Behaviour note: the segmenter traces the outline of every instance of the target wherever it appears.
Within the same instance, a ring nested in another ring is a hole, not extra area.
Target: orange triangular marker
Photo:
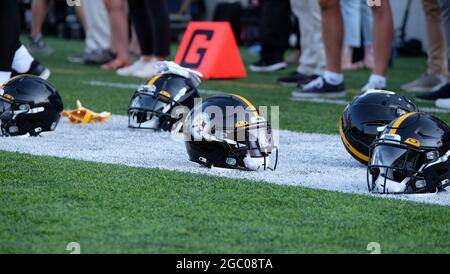
[[[218,79],[241,78],[246,77],[246,70],[244,65],[233,33],[229,22],[191,22],[188,27],[185,33],[175,58],[175,62],[181,66],[196,70],[200,72],[204,75],[203,79]]]

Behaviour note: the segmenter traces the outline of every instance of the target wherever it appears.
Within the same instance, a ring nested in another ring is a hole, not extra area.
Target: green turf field
[[[185,173],[101,164],[55,158],[0,152],[2,160],[0,166],[0,253],[68,253],[65,249],[69,242],[80,242],[82,253],[335,253],[368,253],[366,247],[369,242],[380,242],[382,253],[450,253],[450,209],[446,207],[301,188],[203,176]],[[83,43],[49,39],[48,43],[56,49],[55,56],[38,58],[51,68],[53,74],[50,80],[59,90],[68,109],[74,107],[77,98],[86,106],[96,111],[110,111],[114,114],[125,114],[133,90],[91,86],[85,82],[94,81],[140,84],[140,79],[117,77],[114,72],[105,72],[95,67],[70,64],[65,61],[67,56],[83,49]],[[227,81],[204,81],[201,88],[241,94],[258,105],[280,105],[281,128],[296,131],[332,134],[337,134],[337,121],[344,106],[293,102],[289,100],[292,89],[276,86],[275,79],[289,71],[270,74],[250,74],[246,79]],[[397,59],[389,75],[389,87],[397,91],[401,84],[414,78],[425,70],[425,59]],[[350,100],[367,79],[369,71],[346,73],[349,93],[346,99]],[[242,54],[247,65],[255,59],[243,49]],[[439,114],[445,121],[450,122],[450,114]],[[431,103],[418,105],[432,107]]]

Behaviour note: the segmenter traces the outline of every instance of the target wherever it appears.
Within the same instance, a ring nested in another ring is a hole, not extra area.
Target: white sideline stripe
[[[140,86],[136,84],[130,84],[113,82],[95,81],[85,81],[82,83],[92,86],[109,87],[118,89],[135,90]],[[345,100],[339,99],[315,98],[291,98],[292,101],[308,102],[313,103],[321,103],[328,104],[341,105],[345,106],[350,102]],[[450,113],[450,110],[447,110],[438,108],[420,107],[421,111],[433,113]],[[217,90],[203,89],[199,89],[200,94],[204,94],[211,95],[223,93],[223,92]]]
[[[256,172],[203,168],[196,164],[188,161],[184,143],[171,139],[168,133],[159,133],[146,130],[133,130],[127,128],[128,123],[127,116],[117,116],[113,115],[107,123],[86,125],[69,125],[66,119],[60,122],[55,133],[36,138],[0,138],[0,150],[38,155],[44,155],[105,163],[120,164],[129,166],[149,168],[157,168],[233,178],[247,179],[255,181],[263,181],[275,184],[301,186],[311,188],[368,195],[366,183],[366,169],[354,160],[346,151],[338,135],[329,135],[298,133],[280,130],[280,157],[279,166],[276,171]],[[450,192],[443,192],[436,195],[428,196],[390,196],[372,195],[376,197],[398,198],[411,201],[444,205],[450,205]]]
[[[83,84],[86,84],[92,86],[107,87],[119,89],[125,89],[131,91],[135,90],[141,85],[133,84],[119,83],[113,82],[93,81],[84,81]],[[199,89],[200,94],[206,94],[211,95],[223,93],[223,92],[217,90],[203,89]]]
[[[344,106],[350,103],[349,101],[338,99],[317,98],[297,98],[292,97],[291,100],[294,101],[304,102],[319,103],[327,104],[342,105]],[[423,107],[419,107],[420,110],[425,112],[436,113],[450,113],[450,110],[435,108]]]

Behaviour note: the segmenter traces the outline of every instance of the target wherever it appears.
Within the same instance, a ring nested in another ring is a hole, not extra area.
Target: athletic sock
[[[342,73],[341,74],[329,71],[325,71],[323,75],[323,77],[327,83],[334,85],[338,85],[342,83],[344,81],[344,77]]]
[[[28,71],[29,70],[34,59],[30,54],[26,48],[22,45],[16,52],[14,58],[12,66],[13,69],[19,73],[24,73]]]
[[[374,86],[379,87],[386,87],[386,77],[384,76],[372,74],[369,79],[369,83],[372,83]]]
[[[10,78],[11,76],[11,72],[8,72],[0,71],[0,85],[2,85],[7,82]]]

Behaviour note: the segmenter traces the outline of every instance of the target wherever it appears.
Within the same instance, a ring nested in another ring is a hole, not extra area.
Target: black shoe
[[[29,41],[28,48],[31,53],[35,53],[40,54],[46,56],[53,54],[54,50],[46,45],[44,40],[42,36],[40,34],[39,36],[34,38],[30,37],[29,36]]]
[[[31,65],[29,70],[26,72],[22,73],[18,73],[18,72],[13,70],[12,73],[12,77],[25,74],[28,75],[32,75],[37,76],[45,80],[46,80],[50,77],[51,73],[49,69],[44,66],[39,62],[36,60],[34,60]]]
[[[282,60],[261,60],[257,62],[250,65],[250,70],[253,72],[272,72],[284,69],[287,67],[287,63]]]
[[[108,50],[99,50],[87,56],[84,63],[86,64],[93,65],[102,65],[111,61],[115,59],[116,57],[117,56],[110,51]]]
[[[82,53],[72,55],[67,57],[68,62],[73,63],[84,64],[89,57],[90,57],[91,53],[86,52],[82,52]]]
[[[416,96],[418,100],[434,101],[438,99],[446,99],[450,98],[450,83],[447,83],[447,84],[443,86],[439,89],[437,91],[424,93],[420,94]]]
[[[288,76],[286,77],[282,77],[277,80],[280,85],[288,87],[293,87],[302,86],[307,84],[318,77],[317,75],[306,75],[295,71]]]
[[[323,77],[319,77],[306,85],[301,89],[292,93],[293,98],[314,97],[337,97],[345,95],[345,86],[344,81],[338,85],[334,85],[326,82]]]

